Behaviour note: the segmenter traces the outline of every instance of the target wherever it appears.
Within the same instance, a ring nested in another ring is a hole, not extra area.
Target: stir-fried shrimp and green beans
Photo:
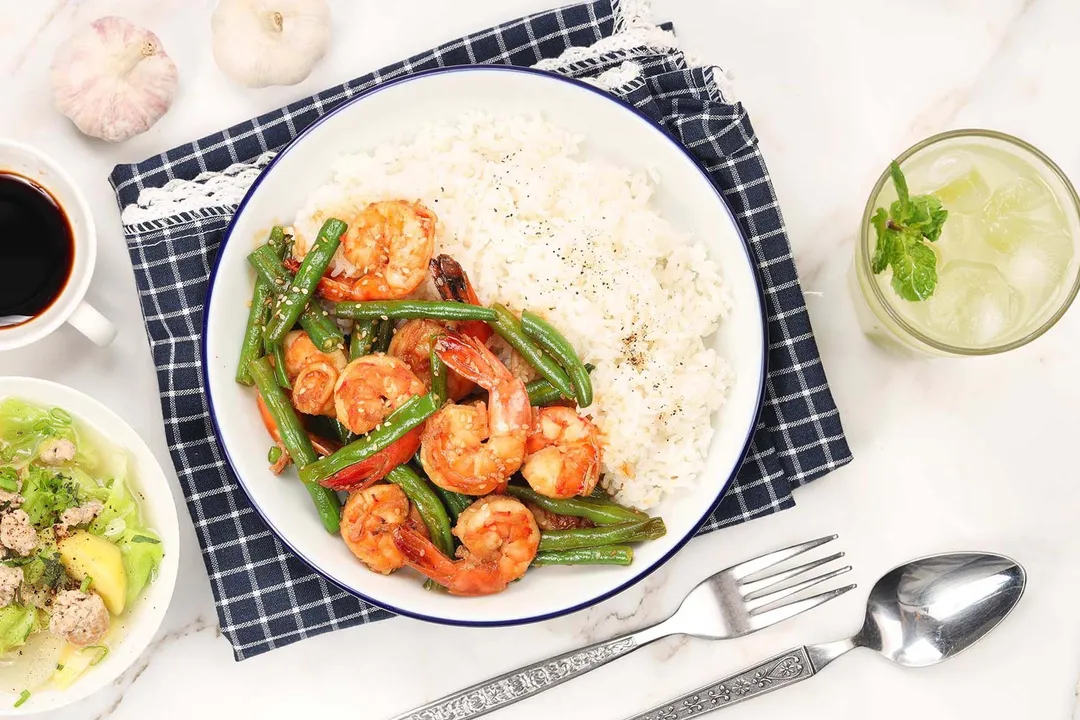
[[[581,410],[593,403],[592,365],[585,362],[569,340],[534,307],[515,312],[499,302],[483,305],[461,266],[448,255],[435,256],[437,217],[419,202],[385,201],[368,205],[350,218],[329,218],[309,247],[297,247],[285,228],[275,226],[266,242],[248,256],[257,276],[235,376],[239,383],[255,386],[259,411],[273,443],[268,458],[275,474],[294,464],[327,531],[337,533],[361,563],[384,575],[408,566],[429,578],[425,586],[461,596],[499,593],[531,567],[546,565],[629,565],[634,545],[664,536],[664,520],[615,503],[603,490],[603,433]],[[506,364],[528,362],[538,379],[526,385]],[[423,287],[428,278],[441,298],[433,301]]]

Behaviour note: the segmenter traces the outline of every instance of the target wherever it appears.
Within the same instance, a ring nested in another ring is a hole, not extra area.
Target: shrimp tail
[[[490,391],[508,372],[495,355],[479,339],[451,330],[438,337],[435,344],[436,353],[448,367],[461,376]]]
[[[332,490],[351,492],[363,489],[382,479],[395,467],[409,461],[420,447],[422,427],[417,427],[383,450],[368,458],[345,468],[319,483]]]
[[[442,585],[450,587],[457,572],[456,564],[441,552],[430,540],[408,527],[400,526],[393,531],[393,538],[394,544],[403,557],[407,565]]]
[[[448,255],[442,254],[430,260],[429,267],[435,285],[441,297],[445,300],[451,300],[479,306],[481,303],[467,275],[458,262]],[[458,327],[462,333],[484,342],[490,337],[493,331],[489,325],[482,321],[463,321]]]

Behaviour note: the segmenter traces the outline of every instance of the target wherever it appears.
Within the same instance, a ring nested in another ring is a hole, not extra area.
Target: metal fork
[[[843,557],[841,552],[763,577],[751,579],[768,569],[838,538],[832,535],[772,552],[725,569],[700,582],[687,596],[673,615],[655,625],[614,639],[601,642],[523,667],[479,683],[398,716],[391,720],[461,720],[478,717],[525,699],[590,671],[659,639],[678,634],[708,639],[724,639],[740,637],[772,625],[818,606],[855,588],[854,584],[806,598],[777,604],[781,600],[849,571],[851,567],[847,566],[789,585],[783,584],[813,569]]]

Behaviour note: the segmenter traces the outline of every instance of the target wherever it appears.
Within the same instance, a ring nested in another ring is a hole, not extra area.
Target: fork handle
[[[718,709],[782,688],[813,676],[816,671],[805,646],[795,648],[717,682],[703,687],[626,720],[686,720],[704,715]]]
[[[391,720],[462,720],[481,716],[537,694],[588,672],[637,649],[657,638],[654,634],[645,635],[639,632],[595,644],[522,667],[471,686],[398,716]]]

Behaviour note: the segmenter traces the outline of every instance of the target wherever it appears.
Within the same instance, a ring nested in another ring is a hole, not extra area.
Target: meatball
[[[102,599],[95,593],[86,593],[79,590],[67,590],[58,594],[51,605],[50,632],[79,647],[95,644],[105,635],[109,627],[109,615]]]
[[[43,442],[39,449],[39,459],[47,465],[56,466],[71,462],[74,458],[76,453],[76,446],[71,440],[60,438],[53,438]]]
[[[98,500],[92,500],[82,505],[77,507],[64,510],[60,517],[60,523],[67,527],[71,527],[88,524],[94,520],[104,509],[104,505]]]
[[[21,585],[24,577],[22,568],[18,567],[9,567],[0,565],[0,608],[6,607],[11,604],[14,599],[16,592]]]
[[[19,508],[4,514],[0,520],[0,544],[22,556],[28,556],[36,548],[38,541],[37,532],[31,524],[27,513]]]
[[[11,492],[0,489],[0,507],[4,507],[17,508],[21,506],[25,500],[23,496],[17,492]]]

